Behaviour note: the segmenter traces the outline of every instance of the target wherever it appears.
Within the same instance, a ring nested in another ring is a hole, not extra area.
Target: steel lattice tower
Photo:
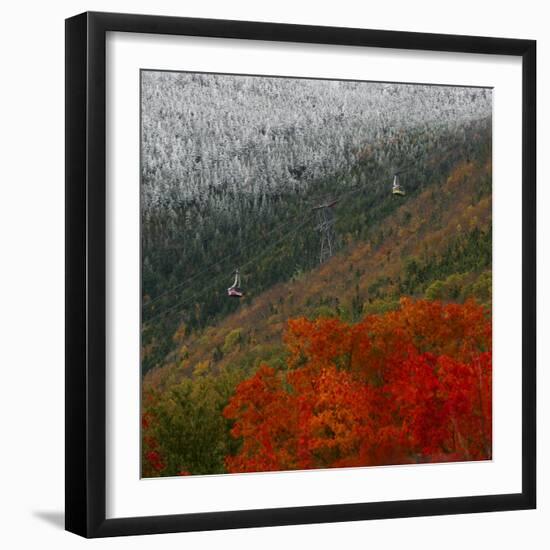
[[[321,264],[331,257],[335,249],[334,219],[333,208],[338,201],[336,200],[314,207],[313,210],[317,211],[318,221],[316,228],[321,233],[320,260]]]

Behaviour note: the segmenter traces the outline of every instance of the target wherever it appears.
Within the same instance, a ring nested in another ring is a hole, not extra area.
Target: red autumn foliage
[[[145,409],[142,413],[141,417],[142,439],[142,474],[146,477],[151,477],[160,475],[162,471],[167,467],[160,451],[160,447],[158,439],[150,432],[155,422],[155,415],[149,410]],[[155,404],[155,397],[151,392],[144,394],[144,403],[148,406]]]
[[[165,467],[162,457],[158,451],[150,451],[146,453],[146,457],[150,465],[154,470],[158,472],[162,471]]]
[[[287,372],[278,371],[264,364],[253,376],[239,385],[224,412],[225,417],[233,421],[232,435],[242,440],[241,451],[225,460],[229,472],[243,472],[487,459],[491,458],[492,424],[492,377],[491,322],[484,310],[472,301],[460,305],[403,298],[399,311],[372,316],[353,326],[336,319],[320,319],[313,321],[302,318],[289,321],[285,341],[289,352]]]

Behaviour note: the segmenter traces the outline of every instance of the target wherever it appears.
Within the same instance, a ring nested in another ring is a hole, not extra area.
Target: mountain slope
[[[277,284],[251,299],[243,300],[237,310],[204,330],[187,333],[184,322],[180,324],[173,336],[175,350],[168,355],[163,363],[147,373],[144,379],[144,388],[162,389],[194,374],[219,372],[231,368],[240,368],[250,373],[262,362],[282,367],[285,359],[282,340],[287,320],[294,317],[338,316],[352,323],[366,313],[394,309],[400,296],[408,295],[457,300],[473,295],[483,303],[490,304],[491,230],[491,165],[488,155],[484,161],[462,162],[453,166],[446,179],[439,181],[412,197],[394,198],[403,203],[385,218],[372,226],[366,238],[358,242],[350,235],[340,235],[343,244],[339,252],[322,265],[310,271],[295,274],[291,281]]]
[[[318,263],[318,233],[311,222],[279,244],[274,245],[314,207],[328,197],[348,197],[336,205],[337,232],[344,243],[368,241],[374,228],[398,205],[387,192],[394,172],[406,168],[401,177],[412,197],[440,180],[456,162],[479,159],[491,145],[491,116],[492,94],[490,90],[401,84],[344,82],[143,71],[142,76],[141,248],[142,334],[142,374],[159,365],[174,348],[170,336],[183,320],[191,333],[217,323],[243,305],[223,297],[233,269],[241,266],[249,297],[256,296],[279,283],[287,282],[293,274],[313,269]]]

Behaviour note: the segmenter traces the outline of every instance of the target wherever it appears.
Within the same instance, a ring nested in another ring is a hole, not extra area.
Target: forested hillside
[[[142,372],[162,364],[175,347],[171,336],[183,322],[188,333],[202,330],[235,311],[239,304],[223,298],[234,268],[240,268],[247,291],[245,303],[274,285],[294,279],[316,266],[319,260],[319,236],[312,207],[328,197],[341,198],[336,209],[336,236],[339,247],[384,236],[379,223],[399,206],[388,192],[393,172],[406,165],[410,170],[403,177],[410,198],[441,181],[458,162],[482,162],[490,152],[491,95],[489,90],[424,86],[168,73],[142,72],[142,293],[143,297]]]
[[[284,364],[283,336],[287,319],[303,315],[309,318],[336,317],[352,322],[360,320],[365,314],[386,312],[397,308],[401,296],[461,302],[473,296],[480,304],[490,307],[492,283],[491,269],[492,251],[491,224],[491,161],[487,157],[484,162],[458,163],[441,183],[420,193],[415,197],[397,203],[396,209],[372,229],[370,236],[357,242],[348,236],[349,244],[324,264],[305,272],[296,272],[289,282],[280,283],[241,304],[236,312],[198,332],[189,329],[183,320],[172,334],[173,351],[168,354],[162,367],[153,370],[145,379],[145,385],[162,388],[184,378],[192,377],[194,372],[218,372],[226,368],[253,371],[262,361],[275,366]]]
[[[491,91],[479,89],[190,74],[142,72],[142,476],[147,477],[491,459],[492,455],[492,184]],[[321,261],[318,205],[331,202],[333,254]],[[244,296],[237,300],[226,295],[235,268],[240,270]],[[392,194],[393,174],[399,171],[404,195]]]

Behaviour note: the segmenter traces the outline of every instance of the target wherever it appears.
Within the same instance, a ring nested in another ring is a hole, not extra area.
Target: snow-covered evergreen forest
[[[347,200],[339,203],[336,227],[340,243],[363,239],[393,207],[389,191],[393,172],[404,166],[411,167],[404,181],[412,195],[438,179],[452,164],[466,157],[474,157],[490,146],[492,95],[488,89],[380,83],[142,71],[142,278],[145,372],[170,349],[172,329],[184,320],[189,330],[197,330],[234,309],[236,304],[222,298],[234,268],[245,265],[242,278],[250,296],[315,265],[318,260],[318,237],[314,223],[302,225],[289,239],[284,236],[311,215],[311,206],[323,198],[345,194]]]
[[[188,201],[197,201],[221,210],[227,209],[228,198],[237,193],[249,193],[257,197],[302,188],[318,178],[324,178],[354,164],[366,144],[392,141],[411,128],[437,132],[433,125],[451,130],[466,122],[486,117],[491,114],[491,92],[481,89],[376,83],[145,71],[142,75],[143,169],[143,213],[145,217],[158,209],[170,212],[170,207]],[[383,163],[391,151],[383,148],[376,151],[376,160]],[[413,145],[406,153],[411,156],[418,152]]]

